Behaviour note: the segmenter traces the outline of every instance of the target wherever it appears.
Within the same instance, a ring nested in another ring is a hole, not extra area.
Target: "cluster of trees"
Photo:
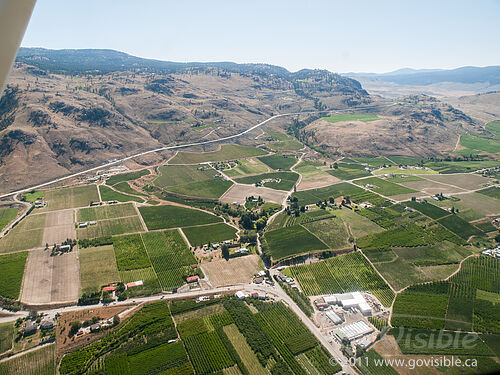
[[[107,236],[105,237],[100,237],[92,239],[83,239],[78,241],[78,244],[80,248],[94,247],[108,245],[114,244],[111,236]]]

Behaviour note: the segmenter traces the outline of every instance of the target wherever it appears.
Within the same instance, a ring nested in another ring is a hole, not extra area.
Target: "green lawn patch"
[[[149,230],[174,228],[207,224],[222,222],[222,219],[216,216],[197,210],[171,205],[164,205],[160,206],[154,206],[140,207],[139,210]]]
[[[268,253],[275,261],[295,255],[305,253],[316,250],[322,250],[328,248],[325,244],[301,226],[299,225],[279,229],[265,233],[264,237],[268,247]]]
[[[237,230],[235,228],[224,223],[219,223],[212,225],[200,226],[185,228],[184,227],[183,231],[192,246],[200,246],[209,243],[217,243],[225,240],[229,240],[235,238]]]

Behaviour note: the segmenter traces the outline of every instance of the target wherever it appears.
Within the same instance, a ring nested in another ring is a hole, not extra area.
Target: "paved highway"
[[[319,113],[351,111],[357,110],[372,109],[391,106],[395,105],[397,103],[388,103],[386,104],[343,109],[333,109],[322,111],[309,111],[295,112],[275,115],[243,131],[233,135],[211,140],[197,142],[172,146],[166,146],[138,153],[119,159],[88,169],[62,177],[34,186],[27,187],[23,189],[0,195],[0,199],[35,189],[41,188],[46,186],[72,178],[107,167],[133,159],[144,155],[169,150],[173,150],[221,142],[237,138],[246,134],[256,129],[270,121],[277,118],[303,114]]]

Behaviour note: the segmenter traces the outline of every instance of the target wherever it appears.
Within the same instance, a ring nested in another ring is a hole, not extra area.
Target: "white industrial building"
[[[336,313],[332,310],[328,310],[330,311],[327,311],[326,316],[331,322],[337,325],[343,322],[343,319]]]
[[[368,325],[365,321],[360,320],[353,323],[348,324],[332,331],[333,334],[338,337],[339,340],[346,339],[350,341],[354,340],[370,333],[374,331],[374,329]]]
[[[324,303],[331,305],[335,304],[341,306],[346,309],[351,308],[356,308],[364,315],[371,315],[372,309],[363,296],[360,292],[352,292],[354,293],[335,294],[323,297]]]

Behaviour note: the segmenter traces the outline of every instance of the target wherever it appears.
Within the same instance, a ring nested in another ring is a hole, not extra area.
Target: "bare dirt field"
[[[253,255],[230,259],[229,261],[223,260],[219,260],[201,264],[201,267],[209,282],[213,287],[217,287],[235,285],[250,282],[252,278],[258,271],[260,269],[259,264],[260,257],[254,253]]]
[[[28,304],[41,305],[45,304],[67,302],[75,302],[78,298],[80,284],[79,275],[79,270],[78,255],[76,250],[70,253],[54,256],[50,256],[50,250],[34,250],[29,253],[23,284],[21,302]]]
[[[286,196],[287,192],[264,187],[256,187],[252,185],[240,184],[234,184],[218,199],[223,202],[230,203],[236,202],[240,204],[244,204],[246,197],[252,196],[256,197],[260,196],[265,200],[263,201],[281,204],[283,200]]]
[[[66,210],[50,212],[46,213],[46,220],[44,233],[43,238],[43,244],[48,244],[50,246],[56,243],[60,243],[64,241],[69,238],[76,239],[76,232],[74,224],[74,212],[71,208],[70,210]]]
[[[326,173],[319,173],[314,175],[303,177],[297,187],[298,191],[302,190],[306,190],[314,188],[319,188],[329,186],[337,183],[343,181],[333,176]]]
[[[466,190],[461,188],[452,186],[436,181],[431,181],[426,179],[419,181],[413,181],[401,182],[400,184],[409,188],[413,189],[418,190],[427,195],[434,195],[440,193],[447,194],[451,194],[459,192],[465,192]],[[418,194],[415,195],[418,196]]]
[[[458,174],[448,175],[442,174],[444,175],[426,175],[425,178],[430,180],[447,184],[463,189],[468,190],[476,189],[480,188],[484,184],[489,183],[490,179],[481,176],[477,174]]]

